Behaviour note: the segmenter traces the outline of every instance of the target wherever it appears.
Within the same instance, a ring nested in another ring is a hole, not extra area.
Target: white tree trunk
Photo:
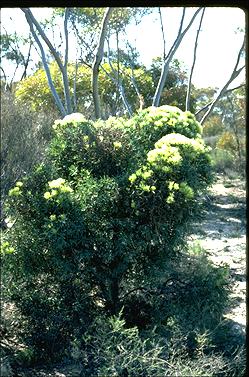
[[[201,10],[203,8],[198,8],[196,12],[194,14],[186,28],[182,31],[183,22],[185,14],[185,9],[184,7],[181,23],[179,29],[178,35],[167,56],[164,62],[164,64],[161,71],[161,74],[156,90],[153,100],[152,106],[158,107],[163,89],[165,84],[169,69],[169,66],[177,50],[180,45],[183,38],[191,26],[195,19],[197,15]]]
[[[32,21],[28,12],[24,11],[26,19],[30,27],[31,32],[40,50],[41,54],[42,61],[47,78],[49,87],[54,98],[56,104],[60,112],[63,117],[67,114],[65,109],[59,96],[54,86],[50,72],[49,67],[46,60],[46,56],[42,45],[34,29]]]
[[[92,68],[92,88],[94,105],[95,111],[95,115],[96,119],[98,119],[102,117],[101,112],[101,108],[99,95],[98,80],[99,69],[101,62],[103,58],[104,50],[104,43],[107,31],[107,26],[114,8],[110,7],[106,9],[102,22],[101,30],[100,31],[99,40],[94,60]]]
[[[68,114],[72,113],[69,85],[67,71],[67,64],[62,64],[62,61],[58,53],[55,49],[38,22],[33,15],[29,8],[20,8],[25,14],[27,21],[29,18],[29,24],[35,25],[36,28],[41,37],[47,45],[54,58],[57,63],[62,75],[64,91],[66,106],[66,113]],[[65,63],[67,63],[68,50],[68,42],[67,27],[68,11],[67,7],[65,12],[64,27],[66,43]],[[37,34],[33,27],[33,36]],[[37,41],[37,37],[35,40]],[[43,63],[44,65],[44,60]],[[44,68],[45,70],[45,65]]]
[[[196,36],[194,48],[193,62],[192,65],[190,72],[188,83],[187,93],[186,98],[186,111],[188,111],[190,107],[190,102],[191,88],[192,78],[196,60],[196,55],[198,43],[199,34],[201,29],[203,19],[205,11],[205,8],[203,8],[202,14],[200,20],[199,27],[197,31]]]

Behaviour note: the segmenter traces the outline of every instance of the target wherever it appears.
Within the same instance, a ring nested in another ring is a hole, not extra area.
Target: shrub
[[[20,177],[30,172],[36,163],[40,162],[43,158],[45,147],[50,139],[51,133],[51,127],[55,114],[46,114],[43,112],[38,113],[32,112],[25,104],[16,104],[14,96],[11,92],[2,90],[1,95],[1,117],[2,137],[1,160],[1,188],[2,200],[4,200],[10,189]]]
[[[233,375],[230,370],[230,366],[222,354],[206,354],[204,351],[209,341],[208,334],[204,333],[196,333],[196,355],[190,358],[187,351],[189,342],[176,325],[172,324],[172,329],[175,335],[168,339],[157,334],[155,330],[150,331],[141,335],[136,327],[127,328],[124,321],[120,315],[108,318],[104,317],[96,318],[80,340],[76,340],[71,343],[71,354],[75,361],[79,362],[82,368],[81,375],[85,377],[90,376],[116,376],[145,377],[156,376],[160,377],[193,376],[212,376],[223,375],[225,371],[229,377]]]
[[[232,168],[233,170],[243,174],[243,176],[245,172],[246,158],[246,152],[245,139],[244,135],[235,134],[235,135],[230,132],[224,132],[220,137],[218,141],[216,146],[217,150],[222,151],[224,151],[223,155],[226,156],[227,161],[227,165],[229,165],[229,154],[231,156],[230,160],[233,159],[230,169]],[[229,168],[229,166],[226,167]]]
[[[125,319],[128,326],[136,326],[141,330],[155,325],[164,327],[169,325],[170,321],[173,319],[175,323],[179,325],[180,331],[186,335],[192,331],[198,331],[203,332],[214,329],[220,322],[230,302],[229,300],[230,286],[228,265],[215,266],[210,262],[202,248],[200,254],[196,255],[182,253],[175,258],[169,260],[157,285],[151,285],[130,293],[125,297],[123,313]]]
[[[222,122],[222,118],[218,115],[211,115],[205,122],[203,128],[203,136],[206,137],[219,136],[224,130],[224,126]]]
[[[200,138],[201,128],[192,115],[173,107],[164,107],[146,109],[129,121],[112,118],[94,123],[81,116],[70,116],[61,121],[55,122],[53,137],[44,163],[37,167],[31,175],[18,182],[9,192],[8,213],[10,223],[15,223],[6,234],[4,265],[12,276],[9,282],[10,297],[29,320],[28,339],[41,353],[58,354],[80,329],[88,326],[91,316],[103,312],[109,315],[117,314],[123,304],[123,297],[138,286],[157,280],[155,271],[162,270],[171,258],[176,255],[184,241],[188,223],[198,208],[198,195],[212,182],[211,165],[208,151]]]
[[[232,153],[236,152],[236,143],[235,138],[232,134],[231,132],[224,132],[222,134],[217,142],[217,148],[220,149],[229,151]]]
[[[229,151],[221,149],[215,148],[212,152],[213,165],[215,170],[220,173],[226,173],[228,169],[232,169],[235,168],[235,161],[234,157]]]

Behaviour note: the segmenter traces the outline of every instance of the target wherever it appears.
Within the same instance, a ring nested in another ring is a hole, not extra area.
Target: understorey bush
[[[142,286],[157,284],[157,280],[171,258],[176,258],[184,244],[184,238],[187,233],[189,221],[198,213],[198,197],[212,181],[212,171],[209,149],[205,146],[201,137],[201,127],[192,114],[168,105],[157,108],[152,107],[142,111],[130,120],[110,118],[106,121],[91,122],[79,114],[73,114],[55,122],[53,129],[53,136],[44,161],[34,169],[33,173],[18,181],[10,191],[6,210],[8,230],[4,235],[3,250],[3,266],[7,276],[5,285],[10,298],[27,319],[27,341],[40,355],[59,355],[72,338],[89,326],[91,319],[100,314],[115,315],[120,311],[130,294]]]
[[[80,338],[71,342],[70,349],[71,356],[81,369],[80,375],[84,377],[97,376],[101,377],[105,376],[120,377],[126,376],[135,377],[149,377],[153,376],[164,377],[191,376],[243,376],[244,368],[243,364],[244,358],[242,354],[242,350],[234,353],[238,366],[242,367],[239,372],[233,364],[220,352],[211,351],[207,353],[206,349],[213,347],[210,335],[207,331],[197,331],[191,333],[192,338],[186,336],[176,323],[172,321],[170,325],[171,335],[166,338],[160,334],[154,329],[140,334],[136,326],[127,328],[125,321],[122,318],[122,311],[118,315],[109,317],[104,316],[95,318],[92,324]],[[191,352],[191,347],[194,343],[194,351]]]
[[[59,115],[55,112],[45,113],[45,111],[35,112],[30,110],[26,104],[16,104],[14,93],[1,88],[1,162],[1,201],[4,202],[9,190],[15,183],[19,179],[25,174],[30,172],[36,163],[41,162],[44,150],[50,139],[50,132],[54,117]]]

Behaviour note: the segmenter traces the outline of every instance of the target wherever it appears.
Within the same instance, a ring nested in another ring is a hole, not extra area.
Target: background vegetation
[[[75,361],[81,369],[81,376],[195,376],[243,376],[245,371],[245,356],[242,342],[233,336],[230,324],[222,318],[229,304],[230,283],[228,266],[214,266],[201,248],[187,249],[186,242],[190,221],[201,218],[201,199],[214,180],[214,172],[237,176],[245,176],[245,89],[243,85],[225,93],[219,100],[204,123],[200,124],[206,104],[214,100],[215,88],[196,89],[192,83],[189,111],[185,111],[189,80],[184,65],[172,57],[158,107],[151,107],[162,69],[167,60],[156,58],[148,69],[140,61],[134,50],[124,51],[118,47],[118,36],[133,17],[141,17],[150,10],[122,11],[116,7],[107,35],[116,35],[117,49],[105,51],[98,77],[102,119],[97,119],[92,93],[92,70],[98,34],[91,25],[97,25],[99,33],[104,10],[94,11],[90,8],[79,8],[68,15],[78,38],[86,44],[92,39],[92,49],[88,46],[88,55],[66,65],[72,111],[81,112],[62,117],[48,83],[43,60],[28,76],[26,64],[30,61],[21,52],[22,44],[35,42],[20,40],[16,34],[3,39],[3,54],[8,60],[23,65],[24,73],[20,82],[8,83],[4,77],[1,81],[2,167],[2,199],[1,204],[3,293],[2,356],[6,356],[15,370],[46,363]],[[52,53],[47,59],[54,87],[61,99],[65,94],[65,86],[60,69]],[[65,16],[65,9],[56,9],[53,17],[44,28],[53,28],[56,17]]]

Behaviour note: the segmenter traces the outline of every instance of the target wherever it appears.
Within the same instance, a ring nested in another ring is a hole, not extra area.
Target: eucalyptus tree
[[[93,63],[92,68],[92,84],[93,98],[96,118],[102,118],[101,113],[101,108],[99,95],[98,82],[98,78],[99,68],[103,58],[104,52],[104,44],[107,32],[107,26],[114,8],[108,7],[104,15],[101,27],[101,31],[100,32],[98,45]]]
[[[203,9],[202,8],[198,8],[193,15],[185,28],[183,30],[183,26],[186,12],[186,8],[184,6],[183,10],[180,25],[179,27],[177,36],[174,42],[169,50],[168,54],[164,57],[161,71],[161,75],[155,92],[153,100],[152,105],[157,107],[159,104],[161,96],[167,77],[169,71],[169,67],[171,62],[174,57],[176,52],[180,45],[183,39],[187,32],[190,28],[199,12]],[[164,53],[165,55],[165,50]]]
[[[111,95],[121,99],[122,105],[121,111],[117,110],[115,115],[123,111],[130,117],[134,114],[134,104],[129,101],[129,94],[126,90],[135,90],[136,98],[135,103],[139,102],[140,109],[146,106],[157,106],[165,100],[164,95],[169,78],[170,68],[175,60],[175,55],[187,33],[192,26],[198,15],[201,15],[193,49],[193,61],[185,94],[185,108],[193,111],[190,101],[194,101],[189,90],[193,90],[192,79],[196,58],[197,45],[205,8],[195,8],[189,19],[186,23],[186,8],[182,8],[182,14],[176,39],[166,53],[166,34],[160,7],[159,11],[159,20],[161,27],[163,39],[163,51],[161,60],[158,64],[160,74],[156,74],[157,80],[151,97],[150,103],[141,89],[135,76],[135,69],[136,51],[127,37],[126,28],[135,19],[137,25],[143,17],[153,11],[153,8],[132,8],[128,7],[122,8],[114,8],[54,8],[53,23],[57,16],[63,19],[63,26],[61,34],[62,42],[60,46],[56,47],[49,38],[44,26],[38,22],[29,8],[21,8],[24,13],[29,24],[31,33],[35,41],[35,45],[39,48],[48,83],[55,102],[62,116],[78,111],[80,99],[77,95],[78,76],[80,66],[84,65],[92,71],[91,75],[92,97],[90,101],[95,110],[95,118],[104,118],[108,116],[103,108],[103,95],[100,83],[100,71],[113,82],[115,88]],[[245,66],[238,68],[244,49],[244,42],[241,48],[233,71],[229,79],[213,99],[197,111],[197,116],[203,115],[200,120],[202,124],[213,110],[217,102],[229,90],[229,86],[243,70]],[[64,96],[58,95],[50,70],[46,54],[45,45],[58,66],[63,82]],[[68,78],[68,66],[74,64],[69,60],[70,52],[70,46],[74,34],[76,44],[74,48],[76,52],[74,65],[75,69],[73,84]],[[122,53],[121,40],[127,47],[125,52],[128,58],[125,64],[121,65]],[[123,67],[129,67],[129,74],[130,86],[126,87],[127,75],[128,70]],[[61,52],[62,43],[65,51]],[[108,69],[105,68],[108,62]],[[183,85],[185,91],[185,82]],[[112,46],[116,43],[116,47]]]
[[[85,58],[81,55],[79,61],[91,66],[93,71],[92,76],[93,99],[97,118],[101,117],[101,106],[98,93],[98,75],[104,51],[104,44],[107,34],[108,27],[108,37],[112,34],[114,29],[124,30],[125,26],[130,22],[131,17],[135,17],[139,14],[141,16],[146,13],[146,9],[128,8],[115,8],[107,10],[103,8],[61,8],[55,9],[55,15],[63,16],[64,20],[64,40],[65,48],[63,60],[60,48],[56,48],[49,38],[42,24],[38,22],[29,8],[21,8],[30,27],[31,33],[40,51],[42,61],[46,74],[49,86],[56,104],[62,116],[69,114],[76,110],[72,105],[72,101],[68,79],[69,34],[69,22],[78,39],[85,48]],[[58,66],[63,79],[64,95],[64,100],[58,95],[52,78],[43,43],[47,46]],[[77,104],[75,81],[73,90],[74,92],[73,104]],[[82,20],[87,21],[84,27],[82,27]],[[75,76],[76,78],[77,72],[78,64],[77,62]],[[83,31],[83,35],[79,32],[79,28]]]
[[[190,106],[190,100],[191,90],[192,78],[195,65],[196,61],[197,50],[199,35],[200,33],[203,20],[205,11],[205,8],[203,8],[201,15],[200,21],[199,22],[199,26],[197,30],[194,47],[193,60],[189,76],[188,82],[188,86],[186,98],[186,111],[189,110]]]
[[[31,52],[33,45],[32,39],[30,35],[26,38],[19,36],[16,32],[12,33],[8,33],[4,26],[2,26],[1,45],[1,59],[2,63],[0,68],[2,73],[2,76],[6,84],[10,87],[16,78],[16,74],[18,70],[22,69],[22,73],[19,80],[21,80],[27,76],[27,71],[31,61]],[[15,65],[14,70],[11,76],[5,71],[3,62],[4,60]]]
[[[32,35],[40,50],[43,65],[46,73],[49,86],[57,106],[59,109],[62,116],[72,113],[72,109],[70,95],[67,71],[68,57],[68,50],[69,46],[68,39],[68,20],[69,8],[66,8],[65,13],[64,24],[65,50],[64,63],[61,57],[59,52],[55,49],[49,38],[47,36],[44,30],[34,16],[32,12],[29,8],[21,8],[25,15],[27,21],[30,27]],[[42,44],[41,39],[43,40],[49,49],[53,56],[59,68],[62,75],[63,81],[65,103],[64,105],[56,90],[54,84],[52,80],[43,45]]]

